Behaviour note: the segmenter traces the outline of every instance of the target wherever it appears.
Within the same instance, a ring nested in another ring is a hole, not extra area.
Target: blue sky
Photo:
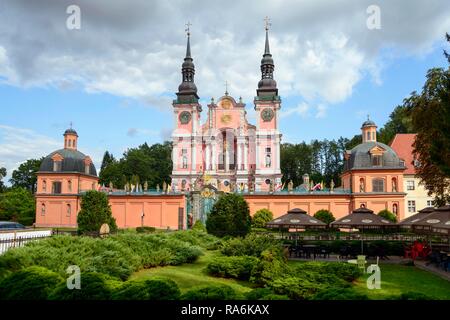
[[[46,8],[33,8],[21,0],[11,4],[11,17],[0,22],[4,31],[0,36],[0,166],[5,166],[10,172],[26,159],[41,157],[62,146],[62,134],[71,121],[79,136],[79,150],[92,156],[98,166],[106,149],[118,157],[128,148],[144,143],[162,142],[170,136],[173,120],[171,101],[181,79],[180,71],[185,45],[183,21],[189,19],[174,9],[174,19],[160,20],[157,33],[146,33],[146,22],[129,25],[119,17],[125,2],[117,1],[99,18],[86,21],[72,43],[65,42],[73,35],[57,24],[66,17],[56,9],[65,7],[51,0]],[[386,122],[392,109],[414,90],[421,90],[428,68],[448,66],[441,50],[448,47],[444,41],[444,30],[450,31],[449,15],[443,15],[444,2],[435,1],[423,12],[424,8],[409,6],[404,13],[402,6],[382,9],[382,29],[368,31],[359,25],[366,17],[367,4],[355,5],[355,1],[340,1],[350,7],[337,14],[327,3],[302,1],[301,12],[321,10],[315,24],[290,19],[281,9],[272,8],[271,49],[275,63],[275,78],[279,84],[279,93],[283,100],[280,127],[285,142],[293,143],[315,139],[335,139],[341,136],[352,138],[368,115],[380,126]],[[196,82],[204,107],[213,95],[216,99],[223,94],[225,79],[230,83],[229,93],[235,97],[244,96],[250,122],[254,122],[252,99],[260,76],[259,63],[262,54],[264,31],[262,27],[263,9],[254,20],[227,24],[211,21],[199,22],[219,5],[205,2],[206,9],[190,14],[193,21],[192,52],[196,69]],[[25,25],[13,29],[15,14],[30,15],[37,10],[45,10],[50,22],[40,20],[39,14],[30,16]],[[403,23],[388,18],[397,9],[408,16]],[[138,15],[145,7],[144,2],[136,1],[136,8],[129,13]],[[85,1],[78,1],[88,20],[90,12]],[[323,23],[331,19],[339,26],[337,31]],[[54,22],[53,29],[39,26]],[[173,30],[175,25],[178,30],[168,35],[165,30]],[[94,5],[107,5],[102,1],[93,1]],[[354,31],[354,24],[360,27],[361,31]],[[240,5],[233,2],[233,11]]]

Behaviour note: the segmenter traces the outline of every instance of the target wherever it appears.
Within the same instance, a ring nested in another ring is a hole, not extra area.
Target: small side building
[[[424,185],[418,177],[416,177],[416,167],[420,164],[413,154],[413,144],[415,140],[416,134],[396,134],[390,145],[405,163],[406,169],[403,176],[404,185],[404,189],[406,193],[405,200],[404,199],[406,209],[405,218],[415,214],[420,210],[427,207],[434,207],[434,200],[433,196],[428,195],[428,192]]]

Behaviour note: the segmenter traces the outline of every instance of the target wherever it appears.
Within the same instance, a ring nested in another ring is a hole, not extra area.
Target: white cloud
[[[17,169],[19,165],[29,159],[34,159],[42,157],[46,155],[60,147],[62,142],[55,141],[54,139],[48,137],[37,133],[30,129],[18,128],[0,124],[0,167],[6,167],[8,175],[5,180],[9,179],[13,170]]]
[[[200,96],[204,99],[221,96],[224,91],[224,81],[228,80],[230,94],[243,97],[244,101],[251,102],[260,76],[259,66],[264,44],[263,17],[270,13],[273,27],[270,32],[271,49],[275,63],[275,76],[282,96],[301,96],[308,104],[323,103],[329,105],[344,101],[352,94],[354,86],[368,73],[378,85],[382,83],[382,62],[379,56],[380,49],[388,47],[402,53],[420,55],[430,51],[450,28],[450,9],[445,0],[418,1],[380,1],[382,30],[369,30],[366,26],[366,9],[373,1],[294,1],[229,1],[225,7],[221,2],[201,0],[195,1],[135,1],[78,0],[82,15],[82,30],[67,30],[65,22],[67,15],[65,10],[72,0],[42,0],[38,2],[17,0],[6,3],[0,17],[0,77],[9,84],[26,87],[33,86],[55,86],[62,89],[75,84],[83,86],[87,92],[104,92],[128,98],[139,99],[160,109],[168,107],[181,79],[180,70],[185,48],[184,21],[192,20],[192,53],[196,67],[196,81]]]
[[[282,109],[280,113],[280,118],[285,118],[293,115],[297,115],[303,118],[305,118],[308,116],[308,112],[310,108],[310,107],[307,103],[303,102],[300,103],[296,106],[298,107],[287,109]]]
[[[326,116],[326,114],[327,106],[322,104],[321,104],[317,106],[317,112],[315,116],[317,118],[322,118]]]

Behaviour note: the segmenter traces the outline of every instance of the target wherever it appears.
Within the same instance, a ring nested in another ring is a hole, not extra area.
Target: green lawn
[[[429,272],[410,266],[387,264],[380,264],[381,272],[381,289],[368,290],[366,283],[367,275],[361,276],[355,283],[355,290],[366,295],[371,299],[383,300],[395,295],[408,292],[418,292],[437,299],[450,299],[450,282],[443,279]],[[212,284],[226,284],[230,286],[239,293],[243,294],[251,290],[252,286],[249,282],[230,279],[218,278],[210,276],[204,271],[207,264],[215,255],[221,255],[216,251],[206,251],[195,263],[176,266],[171,266],[159,267],[142,270],[133,274],[130,279],[159,276],[167,277],[175,281],[183,292],[197,286]],[[290,261],[291,266],[303,262],[297,261]]]
[[[181,291],[184,292],[196,286],[215,284],[225,284],[231,286],[237,293],[244,294],[252,289],[251,284],[245,281],[241,281],[232,279],[219,278],[210,276],[204,271],[208,263],[213,257],[220,253],[213,251],[205,251],[205,254],[200,257],[195,263],[176,266],[167,266],[141,270],[133,274],[130,279],[149,277],[156,276],[161,276],[169,278],[175,281],[178,285]]]
[[[355,288],[358,292],[367,294],[370,299],[375,299],[380,300],[388,298],[389,296],[396,295],[410,291],[417,292],[424,294],[435,299],[450,299],[450,282],[431,273],[412,266],[385,264],[380,264],[381,274],[381,289],[375,289],[371,290],[367,289],[366,280],[369,275],[365,275],[356,281]]]

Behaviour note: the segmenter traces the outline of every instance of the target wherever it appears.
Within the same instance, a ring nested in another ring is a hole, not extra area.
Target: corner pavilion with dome
[[[202,109],[194,80],[195,69],[190,46],[190,33],[188,32],[186,52],[181,71],[182,80],[173,103],[174,116],[176,125],[172,138],[173,144],[171,186],[170,190],[143,190],[143,186],[130,190],[115,190],[99,186],[96,169],[91,158],[79,151],[78,134],[72,127],[64,132],[63,147],[46,156],[37,174],[36,209],[36,227],[75,227],[83,193],[89,190],[100,190],[107,192],[112,212],[119,228],[131,228],[141,226],[149,226],[165,229],[187,229],[197,220],[205,221],[214,202],[222,192],[239,192],[248,203],[252,215],[257,211],[264,208],[272,211],[275,219],[296,207],[312,215],[320,209],[330,210],[337,219],[362,206],[377,212],[386,209],[395,212],[399,221],[405,217],[403,182],[403,172],[406,168],[393,149],[377,140],[375,123],[369,119],[361,126],[363,142],[344,154],[344,170],[342,174],[342,185],[319,191],[311,191],[308,182],[301,186],[293,186],[281,191],[280,151],[281,137],[278,113],[281,107],[281,100],[274,77],[275,63],[270,52],[268,30],[266,25],[265,46],[260,68],[261,78],[257,86],[254,107],[258,115],[256,125],[248,124],[246,117],[246,107],[240,98],[238,102],[227,93],[215,103],[213,98],[208,106],[207,123],[200,125],[200,115]],[[309,179],[305,172],[304,180]]]

